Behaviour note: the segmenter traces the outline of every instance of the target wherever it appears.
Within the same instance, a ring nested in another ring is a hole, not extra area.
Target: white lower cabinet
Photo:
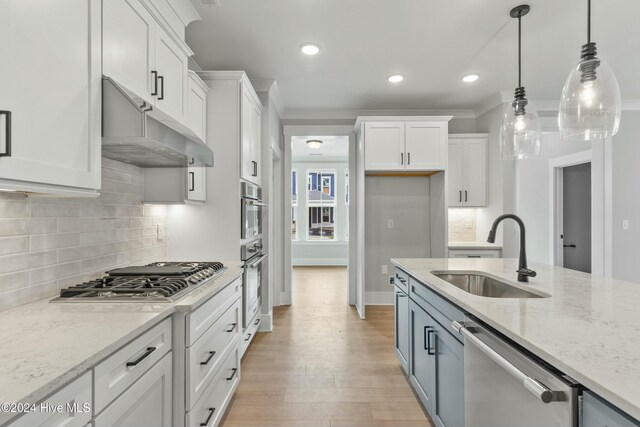
[[[164,357],[112,403],[99,415],[95,419],[95,427],[138,427],[142,426],[171,427],[172,423],[173,390],[172,371],[172,352],[164,355]]]
[[[10,427],[82,427],[88,424],[91,419],[91,411],[92,389],[91,372],[87,372],[42,402],[37,404],[37,412],[31,412],[27,413],[12,423]],[[59,405],[63,405],[65,411],[42,410],[41,403],[50,408]],[[83,406],[88,403],[88,407]]]
[[[185,418],[185,426],[190,427],[210,427],[217,426],[223,416],[224,412],[236,389],[240,380],[240,351],[237,338],[232,346],[233,349],[222,364],[216,375],[204,391],[202,395],[191,411],[187,412]]]
[[[501,249],[475,249],[471,250],[453,249],[449,249],[449,258],[501,258]]]

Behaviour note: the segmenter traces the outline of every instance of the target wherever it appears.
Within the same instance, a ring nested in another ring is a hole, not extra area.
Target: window
[[[292,184],[292,194],[291,198],[292,202],[291,231],[291,236],[292,240],[298,240],[297,229],[298,206],[297,189],[298,185],[297,184],[297,171],[292,169],[292,176],[291,174]]]
[[[308,240],[335,240],[336,190],[336,174],[332,171],[309,171],[307,177],[307,188],[308,224],[307,236]]]

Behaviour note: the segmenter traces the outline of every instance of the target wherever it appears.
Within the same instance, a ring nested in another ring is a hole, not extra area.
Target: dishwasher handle
[[[521,381],[524,387],[543,402],[548,403],[556,401],[564,401],[564,392],[560,391],[552,391],[543,384],[527,375],[495,351],[476,336],[462,324],[454,320],[451,325],[457,332],[464,336],[467,341],[473,344],[486,354],[491,359],[517,379]]]

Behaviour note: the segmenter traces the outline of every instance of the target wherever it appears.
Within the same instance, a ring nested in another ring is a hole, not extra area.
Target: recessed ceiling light
[[[404,80],[404,76],[399,74],[395,74],[388,77],[388,81],[392,83],[398,83]]]
[[[465,75],[462,79],[463,82],[470,83],[477,81],[479,79],[479,75],[475,74],[468,74],[470,75]]]
[[[318,44],[314,43],[303,43],[300,47],[301,52],[305,54],[310,56],[318,54],[320,50],[320,46]]]

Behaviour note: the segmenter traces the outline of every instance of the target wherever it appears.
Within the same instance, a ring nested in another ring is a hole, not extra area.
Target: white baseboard
[[[259,332],[272,332],[273,327],[272,320],[272,314],[261,314],[261,323],[258,329]]]
[[[365,305],[394,305],[394,291],[389,291],[387,292],[365,292]]]
[[[348,258],[295,258],[292,260],[292,264],[295,268],[295,266],[348,266]]]

